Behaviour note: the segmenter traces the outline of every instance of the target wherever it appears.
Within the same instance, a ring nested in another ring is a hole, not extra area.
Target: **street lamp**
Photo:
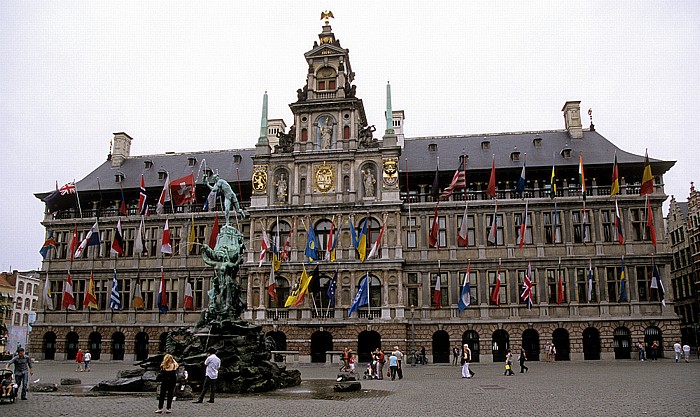
[[[415,308],[413,304],[412,303],[410,307],[411,315],[411,325],[412,347],[412,355],[411,366],[416,366],[415,347],[415,321],[414,316]]]

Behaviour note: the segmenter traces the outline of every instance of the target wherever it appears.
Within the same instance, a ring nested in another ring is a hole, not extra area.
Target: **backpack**
[[[176,372],[176,382],[181,383],[185,382],[188,378],[188,374],[185,367],[183,366],[179,366]]]

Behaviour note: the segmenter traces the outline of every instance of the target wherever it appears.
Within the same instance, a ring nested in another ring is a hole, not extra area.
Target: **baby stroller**
[[[10,403],[14,403],[16,399],[17,395],[17,385],[14,380],[12,371],[6,370],[2,373],[2,377],[1,381],[3,381],[2,388],[0,392],[0,404]],[[5,387],[10,386],[10,391],[7,395],[5,392]],[[8,380],[12,381],[7,385],[4,381]]]
[[[369,362],[365,370],[363,375],[363,379],[377,379],[377,377],[374,372],[374,366],[373,362]]]

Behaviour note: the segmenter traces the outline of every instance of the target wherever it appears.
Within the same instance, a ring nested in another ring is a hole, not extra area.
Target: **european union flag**
[[[326,295],[328,296],[329,300],[329,308],[330,308],[334,307],[335,303],[336,293],[338,272],[336,271],[328,286],[327,292]]]

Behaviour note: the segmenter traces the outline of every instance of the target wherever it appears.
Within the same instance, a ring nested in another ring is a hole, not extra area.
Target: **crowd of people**
[[[384,380],[384,367],[388,361],[389,368],[386,371],[386,376],[392,380],[399,379],[403,379],[403,371],[402,367],[404,356],[398,346],[394,346],[394,349],[387,355],[381,348],[377,347],[371,354],[371,361],[369,361],[363,376],[366,379],[373,379]],[[346,347],[343,351],[342,358],[342,364],[338,371],[343,372],[348,372],[352,375],[356,373],[356,363],[357,359],[355,354],[352,349]]]

